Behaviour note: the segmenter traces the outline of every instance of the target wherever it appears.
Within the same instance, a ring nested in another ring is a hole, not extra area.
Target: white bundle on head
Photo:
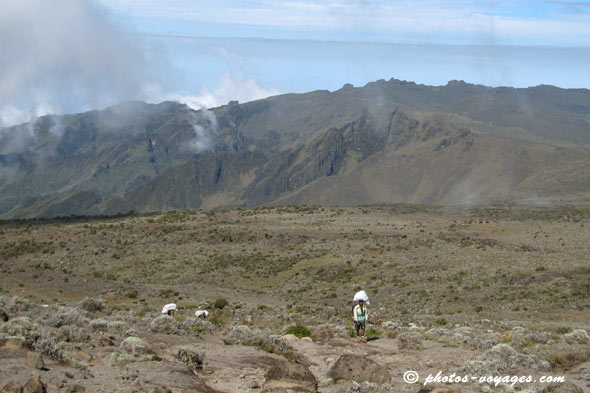
[[[353,301],[357,302],[359,301],[363,301],[368,304],[369,303],[369,299],[367,293],[363,290],[359,291],[354,295]]]

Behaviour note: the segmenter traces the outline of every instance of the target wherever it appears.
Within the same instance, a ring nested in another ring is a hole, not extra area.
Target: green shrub
[[[127,293],[127,297],[133,299],[137,298],[138,294],[137,290],[132,290]]]
[[[447,322],[445,318],[438,318],[434,320],[434,323],[440,326],[444,326],[447,325]]]
[[[229,303],[227,299],[223,298],[217,298],[214,303],[214,307],[221,310],[222,309],[229,305]]]
[[[367,329],[366,334],[367,336],[372,337],[380,337],[381,333],[381,332],[377,330],[372,327],[371,327]]]
[[[305,337],[309,337],[311,336],[311,332],[309,329],[302,325],[296,325],[288,328],[287,333],[288,334],[292,334],[299,338]]]

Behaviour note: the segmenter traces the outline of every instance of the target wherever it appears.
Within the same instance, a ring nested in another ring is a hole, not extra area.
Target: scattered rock
[[[299,339],[293,334],[286,334],[280,337],[283,338],[281,339],[288,341],[296,341]]]
[[[20,393],[24,392],[22,387],[19,383],[15,381],[11,381],[3,387],[0,393]]]
[[[360,356],[351,354],[345,354],[340,357],[331,368],[327,375],[335,380],[345,379],[343,380],[362,382],[367,381],[381,384],[390,382],[391,377],[386,368],[378,364],[372,360],[364,356]]]
[[[28,352],[26,358],[25,364],[29,367],[34,368],[39,370],[43,369],[45,365],[44,364],[43,358],[41,354],[36,352]]]
[[[423,339],[421,334],[413,331],[408,332],[403,332],[399,334],[398,339],[399,345],[399,349],[419,350],[424,348],[422,343]]]
[[[27,393],[46,393],[46,389],[45,386],[40,379],[39,375],[34,375],[25,383],[24,388],[24,392]]]
[[[68,371],[65,371],[64,373],[65,377],[70,378],[70,379],[74,378],[74,374]]]

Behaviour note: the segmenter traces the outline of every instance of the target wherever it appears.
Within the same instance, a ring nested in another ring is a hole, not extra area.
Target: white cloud
[[[183,103],[194,109],[207,108],[211,108],[227,104],[229,101],[236,100],[242,103],[264,98],[279,94],[279,92],[273,89],[268,89],[260,86],[256,79],[245,79],[241,77],[232,76],[228,71],[221,76],[218,87],[212,90],[206,89],[202,90],[198,95],[171,93],[164,93],[162,88],[156,85],[152,85],[149,90],[145,90],[145,96],[148,102],[175,101]]]
[[[30,112],[35,116],[57,111],[73,111],[83,107],[105,105],[121,100],[135,98],[145,81],[150,79],[153,62],[146,61],[145,53],[136,39],[117,30],[109,17],[105,8],[92,0],[60,0],[59,4],[44,0],[0,0],[0,46],[2,53],[0,64],[0,115],[4,125],[31,119]]]

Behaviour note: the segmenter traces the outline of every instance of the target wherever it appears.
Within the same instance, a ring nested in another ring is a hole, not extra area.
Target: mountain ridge
[[[191,208],[248,207],[263,204],[294,203],[337,204],[396,203],[400,202],[442,204],[486,202],[495,198],[566,200],[570,194],[581,200],[590,195],[590,180],[583,169],[590,166],[590,90],[558,88],[544,85],[523,89],[474,85],[454,80],[443,86],[429,86],[393,79],[374,81],[360,88],[347,85],[333,92],[322,90],[299,94],[285,94],[242,104],[232,102],[217,108],[196,111],[183,104],[168,102],[157,104],[127,102],[98,111],[62,116],[45,116],[34,122],[5,129],[0,136],[0,212],[5,218],[42,217],[77,214],[93,215]]]

